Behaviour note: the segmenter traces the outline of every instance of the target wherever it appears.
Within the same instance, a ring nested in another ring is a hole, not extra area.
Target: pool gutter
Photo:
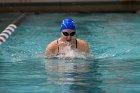
[[[100,2],[98,1],[94,2],[96,1],[74,2],[32,2],[16,3],[0,3],[0,12],[135,12],[139,10],[140,10],[140,2],[139,0],[135,0],[131,1],[123,0],[125,1],[104,1]]]

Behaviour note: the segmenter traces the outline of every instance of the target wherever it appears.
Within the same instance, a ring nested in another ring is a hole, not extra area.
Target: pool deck
[[[97,2],[93,1],[83,2],[38,2],[30,3],[32,2],[16,3],[0,3],[0,12],[136,12],[140,10],[140,0],[135,0],[131,1],[104,1],[100,2],[96,1]]]

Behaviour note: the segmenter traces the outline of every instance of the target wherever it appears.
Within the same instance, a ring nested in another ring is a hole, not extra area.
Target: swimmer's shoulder
[[[80,51],[85,52],[89,52],[89,47],[87,41],[79,39],[77,39],[78,43],[78,47]]]
[[[81,45],[88,45],[87,41],[77,38],[77,42]]]
[[[58,45],[57,44],[57,40],[55,40],[53,41],[47,45],[47,48],[51,49],[55,49]]]

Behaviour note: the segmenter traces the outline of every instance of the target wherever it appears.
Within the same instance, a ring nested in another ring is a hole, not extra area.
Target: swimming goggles
[[[71,32],[70,34],[67,32],[62,32],[64,36],[73,36],[77,33],[75,32]]]

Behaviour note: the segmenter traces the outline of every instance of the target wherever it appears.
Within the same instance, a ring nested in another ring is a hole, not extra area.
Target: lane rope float
[[[20,16],[9,25],[1,32],[0,37],[0,44],[1,46],[3,42],[4,43],[15,30],[21,23],[25,18],[26,16],[25,12],[24,14],[23,14]]]

